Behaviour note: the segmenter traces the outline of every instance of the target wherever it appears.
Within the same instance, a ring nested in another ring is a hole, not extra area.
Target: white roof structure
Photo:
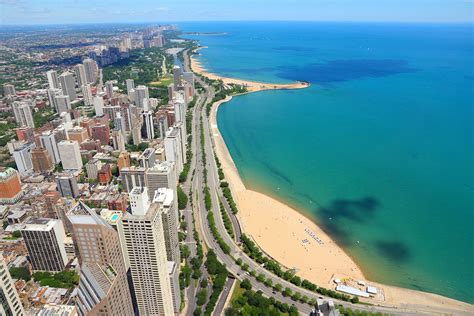
[[[344,285],[338,285],[336,288],[337,291],[343,292],[348,294],[355,295],[368,298],[369,296],[369,294],[360,290],[359,289]]]

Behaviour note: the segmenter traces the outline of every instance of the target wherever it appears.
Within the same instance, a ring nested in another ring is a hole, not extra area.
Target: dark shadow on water
[[[401,263],[401,262],[405,262],[410,259],[411,255],[410,251],[407,246],[400,242],[396,240],[390,241],[384,241],[380,240],[375,242],[375,246],[378,252],[385,257],[393,261]]]
[[[336,199],[327,206],[320,206],[316,211],[321,215],[319,216],[322,226],[342,245],[348,245],[353,243],[351,237],[352,231],[347,223],[342,223],[342,220],[348,220],[353,222],[360,223],[370,220],[380,205],[379,201],[373,197],[363,197],[365,198],[351,200],[347,199]]]
[[[406,61],[395,59],[356,59],[352,60],[332,60],[322,63],[317,63],[311,64],[301,67],[281,67],[278,76],[285,79],[296,80],[301,80],[323,85],[327,84],[367,78],[376,78],[385,77],[398,74],[414,72],[420,70],[410,66]]]

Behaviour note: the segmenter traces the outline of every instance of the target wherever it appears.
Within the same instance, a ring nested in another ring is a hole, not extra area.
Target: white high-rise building
[[[83,64],[78,64],[74,66],[74,71],[76,76],[78,87],[82,87],[83,85],[87,84],[87,80],[85,70],[85,68]]]
[[[48,82],[50,90],[51,89],[59,89],[60,87],[58,76],[56,71],[55,70],[51,70],[46,73],[47,75]]]
[[[3,256],[3,253],[0,253],[0,315],[17,316],[25,316],[26,314],[19,297],[8,268]]]
[[[77,141],[65,140],[58,143],[58,148],[60,157],[62,164],[64,170],[74,170],[79,171],[83,166],[82,160],[81,158],[79,145]]]
[[[164,141],[165,153],[166,161],[170,161],[175,163],[177,174],[181,173],[183,169],[183,160],[182,143],[180,137],[180,132],[178,128],[172,127],[167,133]]]
[[[113,83],[112,81],[108,81],[104,84],[106,84],[106,94],[108,99],[112,99],[113,97]]]
[[[94,100],[90,84],[85,84],[83,85],[82,86],[82,90],[84,102],[85,105],[89,106],[94,104]]]
[[[119,223],[118,227],[125,260],[130,269],[139,315],[173,315],[179,312],[174,310],[173,302],[173,298],[167,265],[167,258],[165,236],[165,230],[163,223],[162,214],[158,203],[153,203],[146,209],[138,209],[138,202],[134,208],[132,205],[132,214],[126,214]],[[135,187],[132,191],[132,195],[136,195],[148,199],[148,195],[145,188]],[[147,206],[146,202],[141,205]]]
[[[55,164],[57,164],[61,162],[61,161],[58,148],[57,141],[54,134],[50,131],[45,131],[47,132],[43,132],[40,138],[41,147],[45,148]]]
[[[62,95],[62,93],[61,89],[48,89],[47,92],[49,103],[52,109],[53,108],[57,113],[57,106],[56,97],[60,95]]]
[[[148,87],[147,87],[143,85],[139,85],[133,90],[135,91],[134,96],[135,103],[138,107],[143,108],[143,99],[147,98],[148,99],[149,98],[149,94]]]
[[[167,255],[167,261],[173,261],[178,263],[181,261],[180,257],[180,253],[178,235],[178,225],[179,217],[177,203],[174,199],[174,190],[167,188],[159,188],[155,193],[153,203],[157,203],[161,212],[164,230],[166,251]]]
[[[83,60],[83,63],[85,71],[87,83],[95,83],[97,79],[97,72],[98,70],[97,63],[93,60],[89,58],[87,58]]]
[[[27,143],[22,146],[16,149],[13,153],[13,155],[16,165],[21,176],[27,175],[29,173],[33,171],[32,154],[32,150],[36,147],[35,143]]]
[[[31,218],[26,222],[24,227],[20,230],[28,251],[29,259],[32,266],[32,270],[37,271],[63,271],[68,261],[64,241],[66,237],[62,222],[60,220],[48,218]]]
[[[162,139],[163,140],[166,136],[166,134],[169,128],[168,127],[168,121],[166,116],[163,115],[158,118],[158,129],[160,133],[160,139]]]
[[[71,105],[70,97],[67,95],[56,95],[55,99],[56,101],[56,110],[58,114],[60,114],[64,112],[67,112],[72,108]]]
[[[126,82],[127,94],[130,94],[130,91],[135,88],[134,80],[132,79],[127,79]]]
[[[59,76],[59,80],[63,94],[64,95],[68,95],[70,100],[72,101],[76,99],[77,97],[75,86],[76,86],[75,80],[73,74],[67,71],[66,71]]]
[[[96,115],[96,116],[100,116],[104,115],[104,101],[102,97],[103,96],[95,96],[93,100],[94,108]]]
[[[145,111],[147,112],[143,112],[143,128],[145,132],[144,134],[146,139],[150,140],[155,138],[154,127],[153,116],[153,112],[151,111]]]
[[[177,190],[176,192],[177,184],[177,176],[174,163],[169,161],[161,161],[152,167],[147,169],[145,177],[146,184],[147,190],[148,188],[149,199],[153,200],[156,191],[160,188],[169,188],[173,189],[175,195],[175,199],[177,202]]]
[[[30,103],[26,101],[16,101],[12,103],[12,106],[15,119],[17,123],[17,124],[23,127],[29,127],[33,128],[35,127],[31,108]]]
[[[195,87],[194,80],[194,73],[192,72],[183,72],[183,77],[184,81],[185,81],[192,87],[193,91]]]

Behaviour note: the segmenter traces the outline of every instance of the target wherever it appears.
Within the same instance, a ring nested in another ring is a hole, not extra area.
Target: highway
[[[296,302],[258,281],[248,273],[242,270],[240,266],[235,263],[235,259],[239,258],[250,267],[249,271],[254,270],[258,274],[263,273],[266,279],[270,278],[273,284],[281,284],[284,288],[289,287],[293,293],[298,292],[310,299],[315,298],[321,298],[332,300],[337,304],[354,309],[370,312],[378,312],[396,315],[445,314],[456,314],[456,311],[446,309],[442,311],[423,306],[411,306],[404,308],[399,308],[388,306],[373,306],[361,304],[355,304],[322,296],[308,290],[298,287],[266,270],[247,256],[234,240],[228,234],[223,224],[218,202],[220,198],[224,204],[227,212],[232,219],[235,228],[240,226],[235,224],[236,218],[232,213],[224,198],[220,189],[216,163],[214,159],[213,144],[205,105],[213,99],[215,91],[197,76],[194,77],[196,81],[205,88],[205,102],[198,102],[194,110],[193,125],[193,156],[195,172],[192,182],[192,188],[193,212],[203,240],[207,247],[214,250],[219,260],[226,265],[228,271],[240,280],[247,278],[251,282],[253,290],[260,290],[267,297],[272,297],[289,305],[295,305],[302,314],[308,315],[313,307],[308,304]],[[201,132],[198,119],[202,119],[204,130],[207,176],[207,181],[212,201],[212,208],[217,228],[224,241],[230,246],[231,251],[230,255],[224,254],[214,237],[207,222],[207,211],[204,203],[203,192],[205,184],[204,173],[200,140]],[[190,71],[186,51],[184,65],[186,71]],[[237,229],[239,236],[241,231]]]

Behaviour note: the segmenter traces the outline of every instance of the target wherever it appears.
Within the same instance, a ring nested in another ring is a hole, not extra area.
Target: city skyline
[[[437,0],[416,0],[408,2],[404,5],[400,5],[400,1],[392,0],[375,1],[371,0],[358,1],[340,0],[333,1],[321,0],[315,1],[305,0],[299,1],[298,6],[287,0],[279,0],[270,2],[266,0],[255,2],[244,0],[237,2],[218,3],[213,0],[207,0],[198,2],[190,1],[162,1],[158,4],[148,0],[137,0],[132,7],[129,2],[121,0],[115,1],[103,1],[99,4],[88,0],[70,0],[66,1],[48,0],[40,3],[29,0],[1,0],[0,25],[44,25],[67,24],[110,23],[147,23],[155,21],[166,22],[211,21],[267,21],[329,21],[352,22],[383,22],[470,23],[474,22],[474,2],[470,0],[455,0],[451,1]],[[346,9],[340,11],[341,6]]]

